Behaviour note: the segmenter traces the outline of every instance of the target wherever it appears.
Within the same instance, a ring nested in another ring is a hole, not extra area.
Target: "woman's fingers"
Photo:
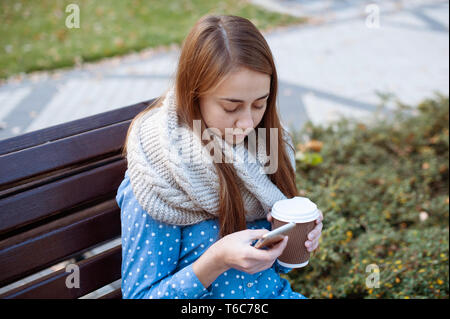
[[[234,240],[236,245],[243,244],[247,245],[252,243],[254,240],[262,238],[262,236],[266,233],[270,231],[262,227],[262,229],[248,229],[236,232],[232,234],[228,235],[229,236]]]
[[[288,241],[288,236],[284,236],[283,240],[273,245],[268,251],[271,255],[270,259],[276,259],[282,253],[286,246]]]
[[[273,248],[276,249],[280,250],[284,250],[285,246],[286,247],[288,240],[288,236],[285,235],[282,241],[279,242],[273,245]]]
[[[307,247],[307,250],[310,252],[316,249],[317,248],[319,244],[319,240],[317,238],[316,240],[310,241],[306,241],[305,243],[305,247]]]
[[[320,223],[319,224],[315,226],[315,227],[307,236],[309,240],[314,240],[319,238],[323,227],[323,225],[324,224]]]
[[[264,228],[260,229],[248,229],[243,231],[248,231],[250,241],[251,240],[258,239],[262,237],[265,233],[269,232],[269,230],[268,230]]]
[[[322,222],[317,225],[316,226],[314,230],[316,237],[320,237],[321,232],[323,227],[323,223]]]
[[[288,236],[284,236],[283,240],[280,241],[275,244],[271,245],[268,249],[254,249],[252,253],[253,253],[254,258],[255,258],[269,262],[270,261],[272,261],[278,257],[282,253],[286,246],[288,241]]]
[[[317,220],[316,221],[317,224],[321,223],[323,220],[323,214],[321,210],[318,210],[319,214],[319,216]]]
[[[310,251],[312,251],[316,249],[317,249],[317,248],[319,244],[318,240],[316,241],[315,242],[314,240],[313,245],[310,249]]]
[[[308,241],[305,242],[305,247],[309,248],[308,249],[309,252],[311,247],[312,247],[313,243],[313,242],[308,240]]]
[[[308,234],[308,239],[305,243],[305,247],[307,247],[310,252],[314,250],[318,247],[320,237],[323,225],[324,224],[320,223]]]

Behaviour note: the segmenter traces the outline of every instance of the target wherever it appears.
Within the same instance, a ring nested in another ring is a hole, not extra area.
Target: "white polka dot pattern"
[[[228,298],[239,299],[282,298],[305,299],[303,295],[292,290],[288,281],[280,277],[279,273],[288,273],[291,269],[283,267],[276,262],[272,267],[256,274],[249,274],[233,269],[229,269],[218,277],[209,287],[205,288],[199,280],[192,269],[192,263],[198,258],[217,240],[219,232],[217,219],[203,221],[194,225],[184,226],[176,226],[157,221],[144,211],[135,198],[126,172],[125,177],[118,189],[116,200],[121,210],[122,234],[122,294],[124,299],[153,299],[157,298],[180,299],[192,299],[201,298],[224,299]],[[249,228],[265,228],[270,229],[270,224],[264,219],[246,223]]]

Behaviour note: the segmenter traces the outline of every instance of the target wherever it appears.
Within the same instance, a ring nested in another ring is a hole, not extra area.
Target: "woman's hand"
[[[233,268],[252,274],[262,271],[271,267],[277,258],[283,251],[286,246],[288,240],[287,236],[280,242],[272,246],[268,250],[258,249],[250,245],[254,240],[261,238],[261,236],[269,231],[265,229],[252,230],[248,229],[242,231],[236,232],[223,237],[208,248],[192,265],[192,269],[205,288],[209,287],[214,280],[221,274],[227,270]]]
[[[288,239],[286,235],[284,239],[267,250],[258,249],[250,245],[254,240],[262,237],[265,233],[270,232],[266,229],[248,229],[242,231],[236,232],[228,235],[222,238],[214,244],[216,250],[221,261],[225,264],[227,268],[232,268],[252,274],[262,271],[271,267],[277,258],[283,251],[286,246]]]
[[[323,226],[322,222],[323,220],[323,214],[321,210],[319,210],[319,216],[317,220],[315,221],[316,225],[314,229],[307,235],[308,239],[305,243],[305,246],[309,252],[313,252],[317,248],[319,244],[319,240]],[[267,216],[267,220],[272,223],[272,217],[270,211]]]

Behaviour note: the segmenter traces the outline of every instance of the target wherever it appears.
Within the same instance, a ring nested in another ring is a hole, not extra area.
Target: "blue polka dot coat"
[[[204,287],[192,269],[193,262],[203,254],[205,250],[217,240],[219,235],[219,228],[217,219],[203,221],[197,224],[186,226],[175,226],[154,220],[139,204],[133,193],[127,170],[124,179],[118,189],[116,200],[121,210],[122,262],[122,279],[121,283],[122,295],[124,299],[153,299],[157,298],[182,299],[197,299],[201,298],[224,299],[260,299],[264,298],[305,299],[303,295],[292,290],[288,281],[280,277],[279,273],[286,273],[291,270],[275,262],[271,268],[254,274],[249,274],[232,268],[222,274],[208,287]],[[265,219],[247,223],[247,228],[252,229],[266,228],[270,230],[270,223]]]

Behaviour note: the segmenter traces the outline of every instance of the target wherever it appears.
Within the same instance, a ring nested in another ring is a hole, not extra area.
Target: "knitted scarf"
[[[160,107],[152,109],[143,116],[135,120],[131,128],[127,144],[127,152],[128,172],[134,195],[141,206],[155,220],[175,225],[190,225],[209,219],[218,218],[219,200],[219,180],[214,163],[214,159],[202,144],[199,136],[185,124],[180,125],[177,114],[174,87],[172,86],[167,93]],[[210,138],[212,145],[221,145],[227,160],[232,163],[239,178],[237,182],[241,192],[246,213],[246,220],[251,221],[264,218],[275,202],[287,198],[271,181],[264,171],[264,166],[268,161],[258,152],[256,157],[241,143],[234,146],[229,144],[216,134],[211,134]],[[291,149],[287,147],[291,163],[295,169],[295,156]],[[282,137],[292,145],[289,135]]]

